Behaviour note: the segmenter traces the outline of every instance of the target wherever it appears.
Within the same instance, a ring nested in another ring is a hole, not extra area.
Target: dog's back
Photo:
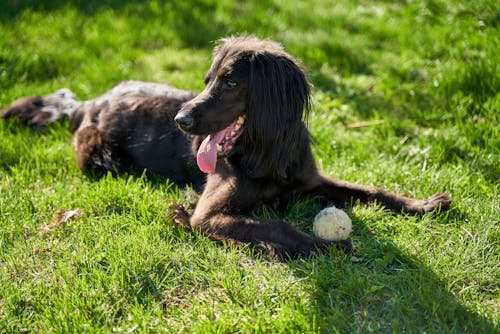
[[[78,164],[83,172],[101,175],[109,171],[113,173],[123,173],[135,169],[140,172],[143,170],[166,177],[180,185],[190,183],[199,188],[204,181],[204,176],[197,170],[191,147],[192,137],[179,130],[173,119],[181,105],[194,97],[193,93],[177,89],[167,85],[126,80],[98,98],[88,101],[78,101],[73,93],[67,89],[61,89],[54,93],[41,97],[26,97],[13,102],[2,115],[3,119],[16,118],[26,125],[41,128],[68,117],[71,125],[71,131],[75,133],[75,147]]]

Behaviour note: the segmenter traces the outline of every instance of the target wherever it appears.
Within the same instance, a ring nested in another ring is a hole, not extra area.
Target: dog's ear
[[[305,75],[297,61],[284,52],[256,52],[248,57],[250,65],[246,128],[247,133],[246,140],[247,154],[250,147],[250,153],[243,158],[249,174],[254,177],[265,176],[272,176],[286,179],[290,171],[296,163],[297,157],[308,144],[308,135],[302,120],[307,116],[310,102],[310,89]]]

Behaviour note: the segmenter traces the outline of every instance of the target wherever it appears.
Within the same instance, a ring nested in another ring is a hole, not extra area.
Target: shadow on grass
[[[304,261],[293,261],[289,263],[297,277],[307,278],[310,282],[313,290],[312,294],[316,309],[310,317],[317,320],[322,332],[360,333],[371,332],[425,332],[494,333],[498,330],[485,318],[478,314],[472,312],[459,303],[453,294],[448,291],[446,284],[427,265],[420,261],[417,254],[407,254],[389,240],[377,237],[350,212],[353,222],[358,226],[357,230],[359,244],[353,253],[344,257],[342,251],[334,250],[325,255],[320,254]]]
[[[92,15],[103,9],[109,8],[118,10],[130,5],[139,4],[147,5],[149,1],[145,0],[88,0],[90,1],[83,0],[5,0],[0,5],[0,19],[3,21],[10,21],[15,20],[18,15],[27,10],[32,10],[47,13],[54,11],[67,6],[78,8],[81,13],[85,15]]]
[[[305,259],[285,261],[293,271],[295,276],[309,282],[313,301],[315,308],[309,315],[311,323],[317,323],[322,332],[356,333],[379,332],[418,332],[494,333],[498,330],[484,317],[465,308],[447,288],[447,283],[438,277],[431,268],[420,260],[418,253],[408,254],[387,238],[379,237],[364,224],[363,219],[356,216],[349,206],[344,209],[352,219],[355,230],[353,241],[355,250],[347,256],[341,251],[333,248],[324,254],[315,254]],[[315,200],[302,198],[291,201],[284,214],[264,206],[256,212],[258,216],[274,219],[284,219],[285,216],[294,221],[293,225],[304,232],[311,233],[311,222],[316,214],[325,204]],[[462,221],[466,219],[463,213],[454,211],[448,214],[448,219]],[[408,223],[404,215],[399,217],[401,224]],[[434,213],[438,219],[441,213]]]
[[[88,0],[41,0],[8,0],[0,4],[0,20],[4,22],[14,21],[25,11],[30,10],[48,14],[61,8],[75,8],[83,15],[92,16],[106,9],[111,9],[122,15],[129,17],[136,17],[146,22],[159,20],[165,25],[164,18],[172,17],[171,13],[175,13],[172,22],[160,28],[166,28],[175,30],[176,34],[186,46],[193,48],[211,46],[213,41],[225,35],[228,28],[214,21],[211,15],[205,14],[214,12],[217,4],[199,0],[186,2],[181,0],[155,3],[145,0]]]

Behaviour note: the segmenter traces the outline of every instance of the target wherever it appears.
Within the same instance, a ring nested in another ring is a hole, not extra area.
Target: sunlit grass
[[[190,196],[167,181],[137,176],[92,180],[80,174],[71,147],[71,135],[64,125],[38,132],[9,123],[0,122],[0,332],[19,332],[295,332],[498,332],[499,328],[500,107],[500,14],[496,1],[327,1],[299,2],[282,0],[241,2],[225,1],[4,1],[0,5],[0,106],[25,95],[42,95],[66,86],[83,99],[96,97],[120,81],[130,79],[163,82],[194,91],[202,90],[204,73],[209,67],[214,40],[233,34],[248,33],[282,42],[287,50],[303,62],[313,86],[314,107],[309,123],[319,167],[334,177],[377,186],[421,198],[443,190],[455,198],[451,211],[418,217],[396,216],[375,206],[354,206],[346,209],[354,224],[352,239],[357,251],[348,257],[335,250],[297,261],[277,262],[250,248],[224,247],[187,230],[173,228],[169,218],[171,204]],[[294,201],[283,215],[262,207],[257,214],[282,218],[311,234],[309,222],[319,208],[319,203]],[[83,209],[83,215],[45,233],[44,228],[63,210]]]

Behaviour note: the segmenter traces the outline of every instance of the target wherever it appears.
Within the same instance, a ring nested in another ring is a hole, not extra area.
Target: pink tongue
[[[211,135],[205,138],[201,144],[197,153],[197,162],[198,166],[202,172],[207,173],[211,173],[215,171],[217,159],[217,146],[223,139],[227,131],[227,128],[222,130],[213,136]]]

